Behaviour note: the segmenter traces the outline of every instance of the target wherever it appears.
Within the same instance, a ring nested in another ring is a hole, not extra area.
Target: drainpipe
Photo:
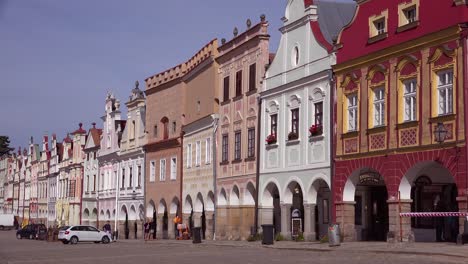
[[[84,174],[84,167],[82,167],[81,170],[81,186],[80,203],[79,212],[80,226],[82,223],[82,210],[83,196]]]
[[[336,86],[335,81],[335,77],[332,70],[329,70],[328,72],[330,83],[329,81],[330,89],[330,117],[329,115],[330,123],[330,131],[329,135],[330,149],[330,181],[331,199],[329,209],[329,216],[331,216],[331,223],[335,224],[336,220],[335,199],[334,181],[335,167],[335,135],[336,131],[335,122],[335,104],[336,106],[335,90]]]
[[[463,89],[464,93],[464,122],[465,132],[468,126],[468,88],[467,90],[468,84],[468,63],[467,59],[468,53],[468,35],[467,37],[466,34],[463,37],[463,53],[464,81]],[[468,213],[468,176],[467,174],[465,181],[465,206]],[[464,226],[464,234],[468,233],[467,226],[468,228],[468,217],[465,217]],[[468,159],[468,146],[465,145],[466,157],[464,158]],[[468,24],[465,24],[461,27],[466,30],[467,30]],[[466,141],[467,140],[465,136],[465,143]]]
[[[119,188],[120,182],[120,178],[117,172],[116,177],[117,177],[115,191],[115,205],[116,215],[114,221],[114,232],[116,232],[118,231],[117,226],[117,220],[119,217],[118,202],[118,198],[120,193]],[[120,163],[117,163],[118,171],[119,172],[121,172]],[[116,240],[117,240],[117,236],[113,239]],[[113,164],[112,162],[111,164]],[[111,172],[112,174],[112,171]]]
[[[213,230],[213,240],[216,240],[216,225],[217,209],[216,211],[217,205],[217,137],[216,135],[218,127],[219,116],[220,115],[216,114],[211,115],[211,116],[213,120],[213,128],[212,153],[213,179],[213,186],[214,196],[213,203],[214,201]]]
[[[258,231],[258,214],[259,206],[258,199],[260,191],[259,188],[260,166],[260,149],[261,145],[260,142],[260,138],[261,132],[260,134],[261,127],[262,99],[261,97],[257,97],[258,108],[257,127],[257,136],[256,134],[257,140],[256,161],[256,186],[257,194],[255,197],[255,228],[254,235],[256,235]]]
[[[180,139],[180,150],[181,148],[180,155],[179,167],[180,175],[180,187],[179,194],[180,200],[179,198],[178,214],[181,218],[182,220],[183,216],[182,214],[183,194],[183,164],[183,150],[184,146],[183,144],[185,132],[182,129],[183,126],[181,126]]]

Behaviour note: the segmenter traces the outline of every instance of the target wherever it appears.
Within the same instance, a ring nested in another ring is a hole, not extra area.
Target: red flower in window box
[[[309,129],[310,134],[311,132],[311,136],[315,136],[322,135],[323,131],[323,129],[322,125],[314,125],[316,124],[312,125]]]
[[[275,134],[271,134],[267,136],[266,141],[267,144],[273,144],[277,142],[277,139]]]

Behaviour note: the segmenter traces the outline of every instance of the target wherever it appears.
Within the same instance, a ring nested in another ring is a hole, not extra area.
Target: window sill
[[[387,38],[388,37],[388,33],[386,32],[381,34],[380,34],[373,37],[371,37],[369,38],[367,43],[370,44],[372,44],[383,40]]]
[[[396,125],[396,129],[400,129],[412,127],[415,127],[419,125],[419,123],[416,119],[415,121],[405,121],[402,123]]]
[[[278,147],[278,143],[276,141],[275,143],[268,144],[268,143],[265,144],[266,146],[267,151],[269,149],[277,148]]]
[[[229,163],[229,161],[224,161],[220,163],[221,167],[223,165],[228,165]]]
[[[420,23],[418,19],[417,21],[412,22],[398,27],[396,31],[396,33],[399,33],[410,30],[411,29],[413,29],[419,26]]]
[[[368,128],[366,132],[367,135],[372,134],[378,133],[386,131],[387,127],[386,125],[381,125],[383,126],[377,126],[372,128]]]
[[[454,114],[444,114],[446,115],[441,115],[434,117],[433,117],[429,119],[429,123],[436,123],[440,122],[449,121],[455,120],[456,115]]]
[[[309,141],[319,141],[324,139],[324,135],[322,133],[321,135],[317,135],[311,136],[309,137]]]
[[[300,143],[300,139],[298,138],[296,139],[286,140],[286,145],[295,145]]]
[[[256,157],[247,157],[249,158],[245,158],[244,161],[248,162],[257,160],[254,158]]]
[[[232,99],[233,101],[234,102],[239,100],[243,98],[243,95],[238,95],[240,96],[237,96]]]
[[[257,93],[257,89],[252,89],[254,90],[249,90],[246,94],[246,96],[249,96]]]
[[[341,137],[344,138],[348,138],[357,137],[359,133],[359,131],[357,130],[353,131],[350,131],[342,134]]]
[[[234,164],[241,163],[242,161],[242,159],[234,159],[236,160],[232,160],[231,163]]]
[[[223,106],[228,104],[232,101],[229,99],[228,100],[224,100],[226,101],[221,102],[221,106]]]

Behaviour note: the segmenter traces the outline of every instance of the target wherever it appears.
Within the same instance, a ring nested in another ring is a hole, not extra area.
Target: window
[[[101,185],[100,183],[101,187],[101,190],[104,190],[104,174],[101,174],[100,181]]]
[[[151,161],[150,164],[150,182],[154,182],[155,180],[155,161]]]
[[[153,133],[154,137],[157,137],[158,135],[158,127],[156,124],[154,127]]]
[[[228,101],[230,99],[229,96],[229,87],[230,77],[228,76],[227,75],[224,79],[223,90],[224,94],[223,92],[223,101]]]
[[[196,143],[196,159],[195,163],[196,166],[200,166],[201,162],[201,143],[202,142],[198,141]]]
[[[249,71],[249,91],[252,91],[256,89],[256,65],[255,63],[251,65],[250,64]]]
[[[381,126],[385,125],[385,92],[384,88],[378,88],[374,89],[374,100],[373,104],[374,110],[374,127]]]
[[[169,121],[167,117],[163,117],[161,120],[161,121],[163,128],[163,139],[168,139],[169,135],[169,129],[168,125]]]
[[[274,114],[270,116],[270,131],[272,135],[277,135],[277,119],[278,115],[276,114]]]
[[[137,176],[138,174],[137,183],[137,187],[140,187],[141,185],[141,165],[138,165],[137,168]]]
[[[379,19],[373,22],[375,28],[376,34],[376,35],[380,35],[386,33],[385,24],[385,18],[381,18],[383,19]]]
[[[314,104],[315,114],[315,119],[314,124],[318,126],[322,126],[323,122],[323,102],[319,102]]]
[[[437,88],[438,92],[439,112],[439,115],[444,115],[453,113],[453,72],[451,69],[450,71],[446,71],[439,73],[438,74],[438,84]]]
[[[70,181],[69,189],[69,193],[68,197],[75,197],[75,193],[76,181],[72,180],[73,181]]]
[[[176,133],[176,127],[177,129],[176,124],[176,123],[174,120],[172,123],[172,132],[175,133]]]
[[[299,63],[300,54],[299,52],[299,48],[296,46],[293,51],[292,62],[292,64],[294,67],[298,65]]]
[[[211,162],[211,150],[212,152],[211,145],[211,138],[207,138],[205,142],[205,160],[206,164],[210,164]]]
[[[241,96],[242,94],[242,70],[236,73],[236,97]]]
[[[122,175],[121,188],[123,189],[125,186],[125,171],[126,173],[125,168],[123,168],[122,171]]]
[[[291,132],[295,134],[297,139],[299,135],[299,108],[296,108],[291,110]]]
[[[96,191],[96,176],[94,173],[93,178],[93,191]]]
[[[404,10],[403,11],[408,24],[417,21],[417,16],[416,9],[415,5]]]
[[[160,181],[165,181],[166,175],[166,161],[165,159],[161,159],[160,162]]]
[[[90,191],[89,190],[89,175],[87,175],[86,178],[86,192]]]
[[[414,79],[410,79],[412,80],[405,81],[404,84],[404,121],[415,121],[416,119],[416,111],[417,113],[416,106],[416,80]]]
[[[129,187],[133,187],[133,174],[132,176],[133,169],[131,166],[129,169]]]
[[[187,146],[187,168],[191,168],[192,166],[192,146],[193,145],[189,144]]]
[[[108,135],[107,140],[107,148],[110,148],[111,146],[111,137],[112,136]]]
[[[356,131],[357,129],[358,118],[357,114],[357,94],[352,94],[347,97],[348,103],[348,131]]]
[[[236,160],[240,160],[241,158],[241,133],[242,132],[238,131],[236,132],[235,133],[235,148],[234,159]]]
[[[172,180],[176,180],[177,176],[177,159],[176,157],[172,157],[171,160],[171,170],[170,179]]]
[[[228,135],[226,134],[225,133],[222,137],[222,162],[227,162],[229,157],[228,156]]]
[[[252,158],[255,157],[255,128],[252,128],[248,129],[248,158]]]

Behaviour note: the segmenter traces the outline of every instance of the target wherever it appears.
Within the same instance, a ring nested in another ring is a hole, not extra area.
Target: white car
[[[109,243],[112,240],[111,235],[92,226],[87,226],[82,225],[78,226],[66,226],[59,229],[58,239],[62,241],[62,243],[66,244],[70,243],[71,244],[75,244],[79,242],[93,242],[97,243],[101,242],[105,244]]]

